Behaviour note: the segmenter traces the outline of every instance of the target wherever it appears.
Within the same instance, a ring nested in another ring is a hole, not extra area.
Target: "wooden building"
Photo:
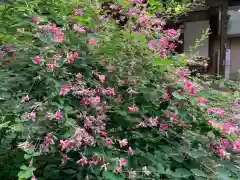
[[[203,31],[210,27],[210,33],[207,38],[203,41],[203,45],[198,48],[199,55],[202,56],[209,57],[210,61],[209,66],[209,73],[222,75],[227,78],[233,79],[237,78],[240,71],[240,0],[206,0],[205,6],[199,8],[189,13],[181,18],[183,30],[182,41],[183,39],[182,51],[189,54],[189,47],[195,45],[196,38],[200,38]]]

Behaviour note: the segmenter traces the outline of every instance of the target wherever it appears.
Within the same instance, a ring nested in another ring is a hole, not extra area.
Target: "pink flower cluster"
[[[219,115],[220,117],[224,117],[226,113],[225,111],[219,108],[209,108],[208,110],[210,114]]]
[[[184,90],[188,93],[193,96],[196,96],[197,90],[197,86],[193,83],[190,81],[186,81],[184,84]]]
[[[76,24],[74,24],[73,27],[74,30],[80,33],[85,33],[86,32],[85,28]]]
[[[80,8],[76,8],[78,9],[75,9],[75,15],[78,16],[82,16],[83,14],[82,10]]]
[[[96,97],[92,97],[85,99],[87,98],[83,98],[80,102],[80,104],[87,105],[96,105],[100,103],[101,101],[99,96],[94,96]]]
[[[88,159],[84,156],[76,162],[77,164],[82,166],[87,165],[95,165],[104,163],[103,159],[96,153],[94,152],[92,155],[92,159],[90,160]]]
[[[36,120],[36,113],[35,112],[31,112],[31,113],[26,114],[25,118],[26,116],[26,118],[31,120],[34,121]]]
[[[115,168],[115,170],[118,174],[119,173],[122,171],[122,167],[126,166],[127,164],[127,160],[123,158],[120,158],[118,162],[119,164],[119,166]]]
[[[238,126],[232,123],[228,122],[222,123],[218,123],[211,121],[210,120],[209,125],[212,126],[214,128],[221,130],[221,131],[223,134],[227,134],[236,135],[237,134]]]
[[[165,37],[159,40],[150,40],[148,43],[148,48],[153,51],[156,52],[158,52],[161,58],[166,59],[167,55],[167,50],[172,51],[176,48],[176,45],[174,43],[170,42],[169,42],[168,38]]]
[[[98,132],[99,133],[105,130],[106,126],[105,119],[106,121],[106,116],[104,115],[98,115],[94,116],[89,116],[85,117],[84,126],[86,129],[90,129],[94,131],[94,132]]]
[[[43,152],[49,152],[49,147],[50,145],[54,145],[55,144],[54,140],[58,139],[52,134],[54,133],[49,133],[48,135],[44,137],[44,141],[40,146],[40,151]]]
[[[41,30],[43,35],[50,33],[53,34],[53,40],[58,43],[60,43],[64,42],[64,34],[60,28],[59,28],[54,24],[52,25],[46,25],[38,26],[38,29]]]
[[[90,49],[94,47],[97,43],[97,40],[92,38],[93,39],[89,39],[88,44],[88,48]]]
[[[238,153],[240,152],[240,139],[236,140],[238,141],[233,142],[227,139],[222,139],[218,142],[219,143],[214,145],[213,150],[217,155],[223,159],[227,158],[227,160],[230,156],[230,152],[229,154],[228,151],[234,151]]]
[[[96,143],[94,138],[90,135],[89,135],[85,129],[78,127],[77,126],[75,133],[73,137],[72,137],[68,140],[60,140],[60,145],[61,151],[65,151],[67,152],[72,150],[76,150],[81,147],[84,146],[94,146],[95,144]]]
[[[59,95],[64,96],[66,96],[70,91],[74,89],[74,86],[73,85],[69,83],[70,84],[65,84],[60,90],[60,91]]]
[[[165,33],[169,36],[170,39],[176,40],[180,35],[180,33],[174,29],[168,29],[166,31],[165,29]]]
[[[43,65],[43,61],[44,62],[42,57],[38,56],[34,56],[36,57],[32,60],[34,64],[39,65]]]
[[[55,114],[53,113],[48,112],[47,115],[47,117],[51,120],[55,119],[56,120],[62,120],[63,116],[61,111],[59,109],[58,112],[57,110]]]
[[[75,62],[78,58],[79,56],[78,52],[74,52],[73,54],[68,55],[67,59],[65,63],[67,64],[71,64]]]

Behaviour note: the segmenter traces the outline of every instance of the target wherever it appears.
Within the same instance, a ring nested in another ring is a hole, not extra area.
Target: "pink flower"
[[[70,89],[65,87],[64,87],[60,89],[60,91],[59,95],[64,96],[66,96],[70,91]]]
[[[51,145],[55,144],[54,139],[56,139],[56,137],[54,137],[52,133],[49,133],[48,135],[44,137],[44,144],[47,145]]]
[[[104,83],[105,79],[105,75],[99,75],[98,77],[101,83]]]
[[[130,106],[132,107],[128,107],[128,111],[131,112],[136,112],[137,110],[138,109],[134,106]]]
[[[166,60],[167,56],[166,51],[165,49],[160,49],[159,53],[160,57],[164,60]]]
[[[227,154],[225,150],[221,148],[217,148],[215,151],[221,158],[225,158]]]
[[[178,36],[178,32],[176,30],[172,29],[168,29],[167,31],[166,29],[166,34],[171,38],[176,38]]]
[[[56,31],[54,31],[54,36],[53,37],[54,41],[59,43],[64,42],[64,33],[59,29]]]
[[[147,128],[147,126],[145,122],[141,122],[139,125],[140,127]]]
[[[162,48],[167,48],[167,47],[169,43],[168,39],[166,38],[161,38],[160,41],[159,41]]]
[[[81,159],[76,162],[77,164],[83,166],[88,164],[89,162],[87,158],[83,156]]]
[[[115,92],[114,88],[112,88],[108,87],[107,90],[108,96],[115,96]]]
[[[168,47],[170,51],[174,51],[177,47],[175,43],[170,43]]]
[[[78,9],[75,9],[75,15],[78,16],[82,16],[83,14],[82,10],[80,8],[76,8]]]
[[[27,96],[29,95],[25,96],[23,99],[23,102],[26,103],[30,101],[30,98]]]
[[[100,98],[101,97],[97,96],[95,97],[90,100],[90,104],[95,105],[100,103]]]
[[[163,131],[168,131],[168,124],[166,124],[162,123],[161,125],[160,123],[160,129]]]
[[[32,176],[31,180],[37,180],[37,179],[33,173]]]
[[[216,123],[212,122],[209,122],[209,126],[210,124],[213,128],[222,129],[223,129],[223,124]]]
[[[192,82],[188,81],[187,80],[184,84],[184,88],[187,89],[188,89],[192,86]]]
[[[223,126],[223,132],[228,133],[232,131],[234,131],[235,128],[232,126],[233,125],[228,122],[226,123],[224,123]]]
[[[120,145],[120,147],[124,147],[128,145],[128,143],[127,139],[122,139],[124,140],[118,140]]]
[[[126,166],[127,162],[127,160],[123,158],[120,158],[119,163],[120,163],[120,167],[125,166]]]
[[[59,109],[55,114],[55,119],[60,120],[62,120],[63,117],[61,111]]]
[[[186,72],[183,70],[178,70],[177,73],[181,79],[187,78],[186,77]]]
[[[121,172],[121,167],[116,167],[115,170],[118,174],[119,173]]]
[[[78,25],[74,24],[73,27],[74,30],[80,33],[85,33],[87,31],[84,29],[85,28]]]
[[[187,80],[184,84],[184,90],[188,92],[190,95],[195,96],[196,96],[196,91],[197,91],[196,87],[192,82],[188,81]]]
[[[61,158],[62,164],[61,162],[62,165],[66,164],[67,161],[71,159],[65,154],[62,154],[62,160]]]
[[[201,105],[205,105],[207,101],[205,98],[199,97],[198,99],[197,97],[197,102],[201,104]]]
[[[57,66],[56,63],[49,63],[51,64],[47,64],[48,69],[52,71],[54,71],[55,70]]]
[[[106,147],[111,148],[114,143],[113,142],[111,139],[106,138],[105,141],[105,145]]]
[[[240,152],[240,140],[236,141],[234,144],[234,148],[233,149],[238,152]]]
[[[168,100],[169,98],[169,97],[168,93],[166,93],[162,95],[162,97],[164,100]]]
[[[145,1],[143,0],[133,0],[134,3],[139,4],[141,4]]]
[[[219,117],[224,117],[224,116],[226,112],[223,110],[219,108],[210,108],[207,110],[211,113],[209,114],[217,114],[221,116]]]
[[[133,152],[132,147],[129,146],[128,150],[128,154],[131,155],[133,155]]]
[[[75,52],[74,52],[73,56],[75,59],[78,58],[79,55],[77,51]]]
[[[41,20],[41,18],[39,17],[33,17],[32,20],[33,23],[37,23],[38,24]]]
[[[39,64],[42,62],[41,58],[38,56],[36,56],[33,61],[33,63],[38,65]]]
[[[131,11],[131,8],[128,12],[129,14],[133,16],[137,14],[139,11],[139,9],[132,9]]]
[[[225,117],[223,116],[227,113],[225,111],[220,109],[218,112],[218,113],[221,117]]]
[[[144,27],[148,25],[148,18],[147,14],[143,13],[140,15],[139,22],[141,25],[141,26],[145,26]]]
[[[36,119],[36,113],[35,112],[31,112],[31,113],[27,115],[27,118],[33,121],[37,120]]]
[[[108,133],[104,131],[101,131],[100,133],[100,137],[101,136],[105,138],[107,138]]]
[[[88,46],[90,48],[91,48],[97,44],[97,40],[95,39],[89,39]]]
[[[73,63],[75,60],[74,56],[71,54],[67,57],[67,59],[66,63],[69,64]]]
[[[150,40],[148,43],[148,48],[153,51],[156,50],[157,46],[157,41],[155,40]]]
[[[151,126],[156,127],[158,125],[159,121],[157,117],[156,118],[152,118],[152,117],[148,119],[148,121],[150,125]]]

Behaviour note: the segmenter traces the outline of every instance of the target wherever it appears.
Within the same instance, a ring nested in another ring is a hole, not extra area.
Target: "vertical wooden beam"
[[[216,43],[218,39],[219,19],[219,13],[218,15],[219,10],[217,6],[216,6],[209,8],[210,21],[209,23],[210,27],[209,44],[209,53],[210,63],[208,67],[208,71],[213,74],[216,74],[217,68],[217,64],[216,53],[215,48],[214,48]]]
[[[219,65],[220,75],[224,75],[225,71],[225,66],[226,50],[227,34],[227,29],[228,13],[228,2],[225,2],[220,5],[221,14],[220,29],[220,60]]]

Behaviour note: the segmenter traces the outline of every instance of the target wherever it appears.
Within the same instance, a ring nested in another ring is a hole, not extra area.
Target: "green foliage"
[[[217,91],[200,86],[200,80],[188,76],[183,80],[179,75],[179,71],[185,71],[186,58],[175,61],[170,52],[166,59],[159,56],[159,52],[153,52],[148,49],[149,38],[141,28],[137,34],[130,28],[139,21],[127,15],[130,19],[122,28],[111,19],[103,19],[98,16],[100,11],[96,1],[58,0],[40,0],[26,1],[14,0],[5,4],[0,18],[1,28],[1,45],[11,45],[11,51],[1,57],[1,63],[0,78],[1,82],[0,93],[0,161],[0,179],[27,179],[37,177],[37,179],[107,179],[112,180],[131,179],[135,176],[139,179],[176,179],[239,178],[238,156],[233,153],[231,161],[227,161],[227,156],[218,157],[212,146],[218,143],[220,139],[230,139],[233,143],[238,137],[234,134],[223,134],[220,129],[208,125],[212,121],[223,122],[230,116],[219,117],[217,113],[212,115],[208,113],[208,108],[215,107],[221,107],[222,102],[229,102],[235,97],[223,95]],[[156,10],[161,14],[162,18],[176,17],[186,12],[191,7],[187,1],[149,1],[148,14],[150,19]],[[55,23],[57,28],[52,31],[41,34],[39,27]],[[196,93],[186,89],[185,81],[192,82],[191,86],[197,84]],[[64,42],[57,43],[55,35],[64,31]],[[100,103],[84,104],[83,100],[91,100],[100,96]],[[85,28],[86,32],[75,32],[74,24]],[[158,33],[150,30],[150,35],[160,38],[168,36],[164,33],[159,37]],[[78,53],[73,64],[68,62],[70,57],[74,52]],[[124,1],[116,1],[126,8],[135,8]],[[73,14],[76,8],[82,8],[83,16]],[[32,63],[38,56],[44,58],[44,63]],[[208,103],[203,104],[199,103],[199,97],[208,99]],[[39,24],[32,22],[32,18],[41,17]],[[87,127],[89,119],[99,120]],[[127,140],[127,145],[120,145],[123,140]],[[56,68],[48,68],[55,63]],[[65,89],[70,91],[63,96]],[[107,138],[102,137],[105,131]],[[81,145],[76,145],[81,139]],[[114,93],[110,91],[114,87]]]

